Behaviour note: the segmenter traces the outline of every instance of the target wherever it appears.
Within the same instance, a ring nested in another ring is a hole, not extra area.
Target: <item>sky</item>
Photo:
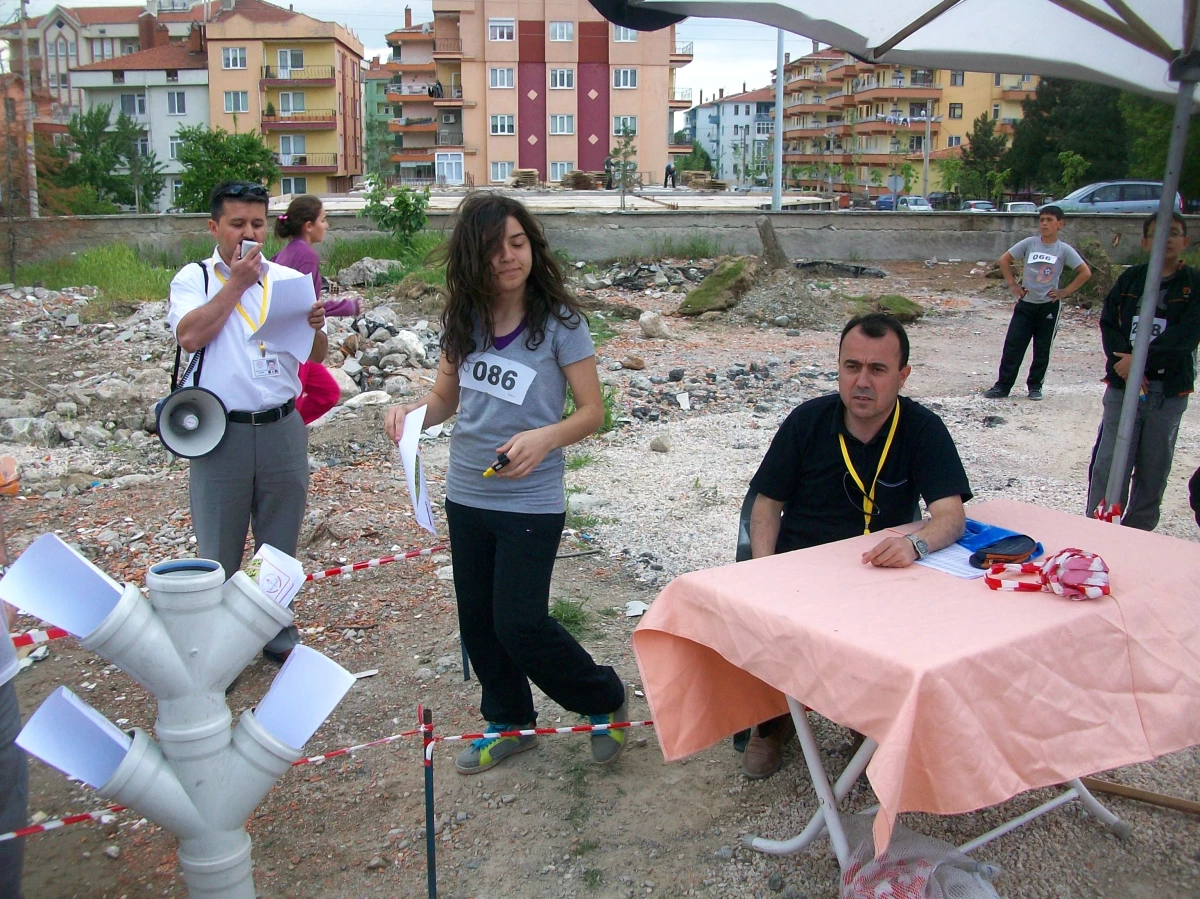
[[[747,90],[767,86],[776,61],[776,30],[765,26],[726,19],[689,19],[676,26],[676,40],[694,42],[694,60],[677,72],[676,88],[693,88],[693,101],[698,100],[701,89],[706,100],[723,87],[727,94],[740,92],[744,81]],[[387,53],[385,34],[403,25],[403,1],[388,5],[390,12],[352,12],[331,0],[290,0],[296,10],[319,19],[338,21],[353,30],[364,43],[366,57]],[[811,51],[811,41],[786,33],[785,49],[793,58]],[[411,0],[414,22],[432,20],[432,3],[427,0]],[[15,0],[0,0],[0,16],[6,22],[16,18],[18,6]],[[117,0],[65,0],[65,6],[93,6],[124,5]],[[34,16],[45,13],[55,5],[51,0],[29,0],[29,13]],[[676,127],[682,127],[683,113],[677,113]],[[287,0],[270,0],[284,5]]]

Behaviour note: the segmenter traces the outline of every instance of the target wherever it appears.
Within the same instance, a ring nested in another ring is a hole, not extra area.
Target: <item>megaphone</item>
[[[227,428],[227,412],[221,400],[211,391],[198,387],[183,387],[174,391],[156,405],[156,429],[160,440],[167,449],[178,456],[189,459],[201,457],[213,451],[221,441]]]

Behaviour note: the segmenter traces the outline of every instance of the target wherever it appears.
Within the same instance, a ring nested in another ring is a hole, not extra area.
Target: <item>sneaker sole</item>
[[[509,752],[500,758],[493,760],[487,764],[468,768],[460,767],[457,761],[455,763],[455,768],[458,773],[469,776],[483,772],[495,767],[514,756],[521,753],[537,747],[538,743],[536,738],[526,743],[519,744],[517,748]]]
[[[593,750],[593,760],[595,764],[603,766],[611,764],[618,760],[622,756],[627,744],[628,739],[617,744],[618,748],[612,756],[604,760],[596,759]]]

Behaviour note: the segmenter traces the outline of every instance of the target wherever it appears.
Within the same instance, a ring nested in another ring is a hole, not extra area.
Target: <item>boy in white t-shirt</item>
[[[1091,276],[1091,269],[1075,249],[1057,238],[1066,220],[1060,207],[1049,205],[1041,208],[1039,215],[1039,235],[1026,238],[1016,244],[1000,258],[998,263],[1005,279],[1017,300],[1005,339],[997,382],[983,394],[989,399],[1006,398],[1013,387],[1031,339],[1033,343],[1033,356],[1027,380],[1029,400],[1042,400],[1042,388],[1063,299],[1075,293]],[[1065,265],[1075,270],[1075,276],[1065,289],[1058,288],[1060,277]],[[1016,282],[1011,263],[1017,258],[1023,259],[1024,269],[1021,282]]]

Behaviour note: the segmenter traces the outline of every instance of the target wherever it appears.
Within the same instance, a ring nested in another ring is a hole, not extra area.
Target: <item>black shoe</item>
[[[993,386],[983,393],[984,398],[993,399],[1007,398],[1010,392],[998,386]]]
[[[1039,401],[1043,399],[1043,394],[1041,388],[1029,388],[1028,393],[1028,399],[1036,401]]]

